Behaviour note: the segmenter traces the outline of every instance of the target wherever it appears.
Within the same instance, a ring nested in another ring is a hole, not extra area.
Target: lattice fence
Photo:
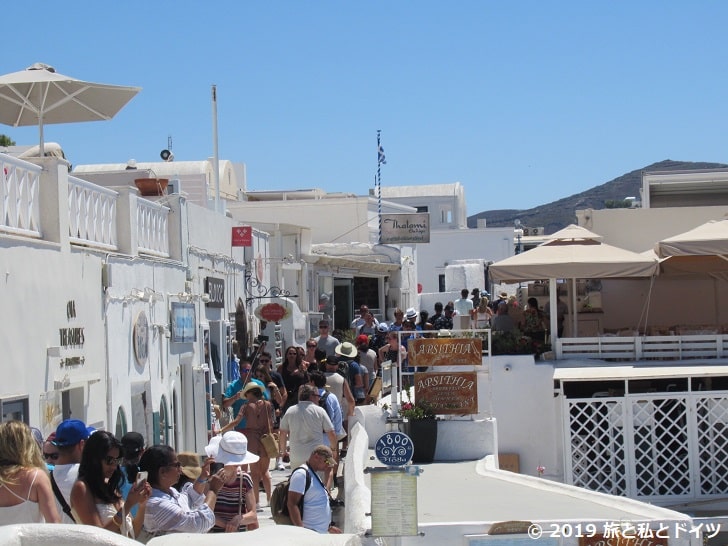
[[[639,394],[608,398],[566,399],[564,409],[566,433],[566,482],[593,490],[651,501],[697,500],[725,496],[728,492],[728,393],[722,391],[709,393]]]

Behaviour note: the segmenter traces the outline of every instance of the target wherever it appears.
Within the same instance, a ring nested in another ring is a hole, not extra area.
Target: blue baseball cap
[[[60,423],[56,430],[56,437],[52,444],[59,447],[68,446],[72,446],[77,444],[83,440],[85,440],[96,430],[92,427],[87,427],[84,422],[76,419],[67,419]]]

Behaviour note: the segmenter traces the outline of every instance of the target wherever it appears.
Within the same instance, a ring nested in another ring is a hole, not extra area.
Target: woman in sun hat
[[[202,466],[200,463],[200,457],[197,453],[185,451],[187,452],[179,452],[177,455],[180,465],[180,474],[178,482],[174,486],[180,492],[186,483],[193,483],[199,478],[202,473]]]
[[[143,533],[136,539],[145,543],[155,536],[176,532],[189,533],[207,533],[215,523],[215,515],[213,511],[217,498],[217,493],[223,483],[221,472],[210,476],[210,465],[214,462],[214,458],[208,458],[202,468],[200,476],[192,483],[186,483],[179,492],[174,486],[179,480],[182,464],[173,448],[166,445],[156,445],[146,449],[140,460],[140,470],[148,472],[148,481],[152,488],[152,494],[147,503]]]
[[[234,532],[257,529],[259,525],[257,517],[257,505],[255,499],[255,489],[250,475],[242,469],[242,465],[251,465],[259,461],[259,457],[248,450],[248,441],[245,435],[236,431],[230,431],[221,436],[215,437],[205,449],[208,456],[214,457],[215,461],[224,465],[220,473],[224,483],[218,493],[217,500],[214,506],[215,522],[211,532]]]
[[[273,424],[273,408],[271,403],[263,398],[263,393],[258,385],[251,383],[244,388],[243,392],[247,400],[241,411],[246,422],[244,433],[248,442],[247,450],[258,456],[259,460],[251,464],[251,473],[254,483],[258,484],[262,480],[266,495],[269,500],[272,490],[271,476],[269,472],[270,458],[261,441],[262,436],[271,432]],[[259,499],[259,489],[255,488],[256,503]]]

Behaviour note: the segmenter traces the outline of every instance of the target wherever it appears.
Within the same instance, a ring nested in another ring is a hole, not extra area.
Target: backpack
[[[277,525],[292,525],[287,505],[287,497],[292,474],[286,480],[277,484],[272,492],[270,500],[270,506],[272,518]],[[306,478],[304,494],[299,501],[299,510],[303,516],[303,503],[305,494],[308,490],[311,484],[311,476],[307,467],[303,465],[294,470],[304,469],[306,472]]]
[[[328,390],[320,397],[319,402],[319,406],[326,410],[328,417],[333,420],[333,418],[329,410],[326,400],[329,396],[331,394]]]

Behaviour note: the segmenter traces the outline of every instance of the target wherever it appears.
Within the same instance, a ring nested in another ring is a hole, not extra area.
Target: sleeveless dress
[[[239,513],[244,514],[249,511],[246,506],[246,497],[247,492],[253,489],[252,479],[248,473],[240,472],[237,477],[233,482],[223,484],[218,493],[214,509],[215,516],[227,524],[235,516]],[[224,532],[225,528],[215,525],[209,532],[216,533]],[[241,525],[237,531],[245,531],[246,527]],[[241,479],[242,481],[242,498],[241,495]]]
[[[12,506],[0,507],[0,525],[7,525],[19,523],[44,523],[45,521],[41,513],[39,503],[29,500],[30,493],[39,472],[36,470],[25,498],[18,495],[4,484],[0,486],[8,490],[11,494],[24,502]]]

